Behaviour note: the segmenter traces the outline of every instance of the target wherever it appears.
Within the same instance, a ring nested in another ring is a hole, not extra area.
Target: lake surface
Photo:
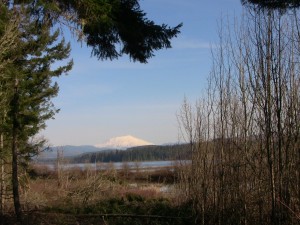
[[[90,169],[102,170],[113,169],[125,169],[123,168],[132,169],[152,169],[171,167],[179,163],[186,163],[189,161],[146,161],[144,162],[122,162],[98,163],[82,163],[72,164],[64,163],[59,166],[67,169],[71,168]],[[45,164],[41,164],[51,168],[49,169],[53,169],[57,166],[56,165],[55,163],[43,163]]]

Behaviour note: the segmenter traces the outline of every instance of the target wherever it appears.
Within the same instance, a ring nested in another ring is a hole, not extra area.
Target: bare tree
[[[283,14],[277,11],[263,10],[255,7],[246,12],[240,23],[236,21],[234,27],[229,27],[228,23],[222,23],[219,30],[219,44],[213,53],[213,66],[209,79],[208,95],[193,107],[185,99],[178,119],[186,141],[190,143],[192,154],[190,169],[183,177],[189,191],[187,193],[195,204],[195,208],[202,220],[202,224],[298,224],[299,220],[295,216],[300,208],[299,196],[300,181],[299,154],[299,117],[300,113],[299,102],[300,85],[299,66],[299,52],[298,12]]]

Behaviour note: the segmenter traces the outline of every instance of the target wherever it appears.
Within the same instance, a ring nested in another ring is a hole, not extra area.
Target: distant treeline
[[[106,162],[117,162],[140,161],[152,161],[175,160],[182,160],[189,159],[190,157],[188,145],[184,144],[177,145],[159,146],[154,145],[148,146],[133,147],[126,150],[112,150],[95,152],[89,153],[85,153],[78,156],[73,157],[71,160],[72,163],[83,163]]]

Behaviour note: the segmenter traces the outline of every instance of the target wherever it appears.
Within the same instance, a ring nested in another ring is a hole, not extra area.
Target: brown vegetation
[[[27,182],[26,189],[24,185],[21,192],[21,203],[24,214],[24,224],[108,224],[107,221],[111,224],[120,224],[115,221],[122,221],[122,217],[128,217],[128,225],[133,221],[140,221],[144,216],[144,220],[149,220],[147,224],[165,224],[157,221],[164,220],[177,220],[183,218],[191,217],[191,213],[184,213],[184,215],[178,217],[178,214],[165,214],[163,210],[173,210],[179,207],[178,201],[172,200],[177,196],[174,190],[169,188],[169,185],[174,185],[175,175],[174,169],[166,168],[162,168],[155,170],[130,170],[124,165],[122,169],[116,170],[112,164],[106,164],[107,168],[98,170],[89,167],[83,168],[77,168],[63,169],[59,167],[52,169],[46,166],[33,164],[28,172],[29,176]],[[5,206],[5,212],[2,218],[5,222],[4,224],[14,224],[16,221],[13,215],[13,202],[9,200]],[[163,207],[160,212],[154,209]],[[99,168],[105,165],[98,165]],[[123,205],[127,205],[126,209]]]
[[[190,150],[192,154],[192,163],[185,166],[181,173],[180,189],[187,200],[192,201],[198,216],[198,222],[202,224],[258,224],[262,225],[269,224],[281,225],[286,224],[299,224],[300,202],[300,162],[299,125],[300,117],[299,34],[299,15],[297,11],[286,15],[276,11],[262,11],[254,7],[248,11],[240,24],[236,23],[233,30],[227,29],[227,24],[221,24],[219,36],[220,42],[213,55],[213,66],[206,95],[193,106],[185,99],[178,117],[184,139],[190,144]]]

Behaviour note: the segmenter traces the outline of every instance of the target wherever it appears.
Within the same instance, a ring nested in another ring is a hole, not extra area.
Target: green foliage
[[[6,179],[10,178],[12,182],[14,190],[14,197],[19,189],[18,184],[18,179],[22,177],[23,168],[26,166],[32,155],[36,155],[45,144],[44,140],[33,139],[38,132],[45,127],[45,121],[53,117],[57,110],[50,100],[58,94],[58,86],[52,79],[68,72],[72,66],[72,60],[64,65],[55,67],[53,64],[67,58],[70,52],[70,45],[65,43],[63,39],[59,41],[59,31],[51,33],[51,27],[47,24],[38,24],[30,17],[26,8],[21,6],[17,8],[7,8],[0,4],[0,9],[7,14],[0,15],[0,20],[4,28],[0,30],[0,66],[1,70],[0,83],[0,94],[1,98],[0,117],[0,134],[3,141],[1,144],[1,164],[13,164],[12,169],[5,169]]]
[[[99,59],[116,59],[122,55],[127,54],[134,61],[146,63],[148,59],[154,56],[154,51],[171,47],[170,39],[177,36],[182,25],[182,23],[174,27],[170,27],[165,24],[158,25],[153,21],[146,18],[146,13],[141,9],[137,0],[78,0],[80,1],[69,0],[55,1],[57,0],[47,1],[40,0],[36,1],[21,0],[19,1],[14,1],[14,4],[27,4],[31,9],[32,15],[38,23],[47,23],[53,25],[60,23],[62,18],[70,25],[69,28],[77,33],[79,40],[86,40],[87,45],[92,48],[92,54]]]
[[[59,66],[53,69],[53,63],[68,58],[70,51],[70,45],[65,44],[64,40],[58,41],[59,32],[55,32],[51,35],[51,26],[47,23],[37,23],[32,18],[28,12],[28,7],[18,6],[20,7],[10,7],[5,10],[6,15],[0,17],[0,22],[4,21],[2,30],[0,27],[0,67],[1,71],[0,82],[0,87],[1,105],[0,109],[1,163],[1,198],[7,197],[8,193],[3,194],[4,177],[11,180],[15,212],[19,222],[22,223],[22,212],[19,191],[21,186],[26,186],[26,177],[21,173],[33,155],[37,154],[41,148],[45,144],[45,140],[36,140],[32,141],[34,137],[45,125],[46,120],[52,118],[57,111],[50,99],[57,95],[58,91],[57,83],[53,83],[52,78],[68,72],[72,66],[72,61],[63,66]],[[11,164],[11,173],[4,170],[4,163]],[[1,10],[4,4],[0,4]]]
[[[4,32],[5,26],[6,22],[7,24],[8,18],[7,13],[7,9],[4,5],[0,3],[0,36],[2,36]]]
[[[93,47],[93,54],[101,59],[105,58],[113,59],[118,57],[124,53],[129,55],[134,61],[147,62],[147,59],[155,55],[152,51],[164,48],[170,48],[171,46],[169,39],[176,36],[179,32],[181,25],[171,28],[164,24],[160,26],[145,18],[145,13],[141,10],[137,1],[133,0],[129,0],[125,1],[120,1],[117,6],[110,11],[110,15],[107,15],[104,20],[88,20],[84,27],[83,31],[87,38],[87,44]],[[117,51],[115,47],[122,44],[121,50]],[[104,21],[105,25],[101,25],[102,21]]]
[[[241,0],[242,4],[245,5],[254,5],[264,9],[277,9],[284,10],[288,9],[297,8],[300,6],[300,0]]]
[[[126,195],[126,199],[130,202],[135,202],[133,201],[141,202],[146,201],[144,200],[146,199],[141,196],[137,194],[131,193],[127,193]]]
[[[122,198],[112,198],[104,200],[92,205],[88,205],[82,208],[77,208],[76,206],[73,208],[49,208],[45,210],[48,212],[69,213],[75,216],[79,214],[85,215],[87,214],[91,215],[95,215],[95,219],[99,215],[105,214],[108,216],[102,216],[100,217],[110,224],[116,225],[117,224],[129,225],[136,224],[144,224],[163,225],[172,224],[176,225],[191,224],[193,223],[193,215],[192,208],[190,204],[185,204],[177,206],[173,205],[168,199],[146,199],[142,197],[135,194],[128,194]],[[93,221],[93,217],[89,217],[89,221]],[[124,215],[119,217],[116,215]],[[158,218],[161,216],[163,218]]]
[[[35,27],[37,25],[28,18],[19,23],[21,35],[19,48],[11,53],[15,58],[14,62],[7,68],[6,78],[6,88],[11,90],[10,104],[7,110],[7,123],[15,126],[18,130],[19,143],[23,142],[24,149],[20,151],[28,154],[28,140],[45,127],[45,121],[53,117],[57,110],[50,100],[58,94],[58,87],[57,83],[52,81],[53,77],[57,77],[69,71],[72,67],[72,60],[65,65],[54,68],[53,64],[68,57],[70,52],[70,45],[65,43],[64,39],[58,41],[59,36],[59,32],[50,33],[50,29],[47,25]],[[17,114],[17,118],[13,117]]]

